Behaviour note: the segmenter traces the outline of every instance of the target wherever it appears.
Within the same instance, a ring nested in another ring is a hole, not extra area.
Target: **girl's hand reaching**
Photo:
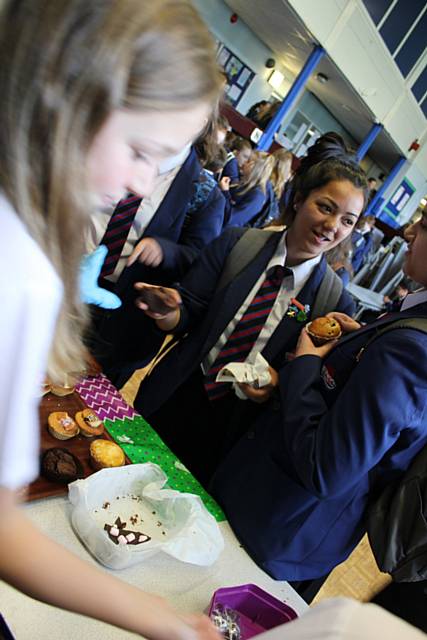
[[[169,331],[175,328],[180,319],[180,313],[181,297],[179,293],[176,289],[150,285],[143,283],[135,283],[135,288],[140,292],[140,296],[136,301],[136,305],[148,316],[155,320],[159,328],[164,331]]]

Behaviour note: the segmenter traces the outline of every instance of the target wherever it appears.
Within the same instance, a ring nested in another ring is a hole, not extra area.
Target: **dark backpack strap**
[[[364,352],[372,342],[382,335],[392,330],[404,328],[409,328],[420,331],[427,334],[427,318],[417,317],[409,318],[404,318],[393,321],[377,330],[376,330],[358,354],[357,359],[359,361]]]
[[[276,231],[267,231],[249,228],[243,234],[236,243],[232,249],[226,261],[217,287],[217,291],[222,289],[232,282],[259,253],[274,234],[279,233]]]
[[[336,308],[343,291],[343,285],[342,281],[335,273],[331,267],[327,264],[325,274],[321,283],[314,301],[310,316],[313,319],[323,316],[327,313]]]

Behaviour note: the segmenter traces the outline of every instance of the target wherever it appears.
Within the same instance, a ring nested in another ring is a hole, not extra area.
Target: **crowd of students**
[[[364,534],[364,514],[372,496],[401,475],[427,441],[425,409],[427,334],[398,320],[427,318],[427,215],[406,230],[405,274],[421,285],[421,291],[407,296],[398,310],[363,328],[351,318],[354,304],[324,257],[353,238],[369,198],[367,178],[336,133],[326,134],[313,145],[291,178],[291,156],[282,150],[274,154],[254,152],[248,142],[236,139],[227,147],[227,122],[216,115],[222,88],[210,35],[187,0],[159,0],[153,4],[106,0],[95,5],[79,0],[9,0],[2,5],[0,27],[2,117],[0,170],[2,227],[9,242],[4,244],[0,274],[4,330],[1,334],[2,382],[0,393],[0,575],[18,588],[46,602],[110,622],[153,639],[212,640],[219,637],[206,618],[179,616],[164,603],[78,560],[40,534],[18,508],[16,491],[38,475],[38,391],[45,374],[61,384],[66,373],[85,369],[89,345],[118,386],[154,355],[166,334],[174,334],[176,344],[141,385],[134,404],[224,508],[228,520],[249,554],[273,577],[290,581],[303,594],[306,581],[322,580],[334,566],[346,558]],[[121,298],[118,310],[92,310],[91,326],[81,297],[79,267],[84,253],[92,253],[101,243],[108,248],[98,284]],[[224,365],[240,362],[255,366],[260,355],[267,385],[215,382]],[[333,313],[345,334],[342,340],[317,347],[304,327],[311,319]],[[148,291],[166,304],[167,311],[155,311],[142,295]]]

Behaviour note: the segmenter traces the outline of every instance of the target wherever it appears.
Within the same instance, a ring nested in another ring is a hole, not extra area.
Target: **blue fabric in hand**
[[[80,265],[80,276],[79,280],[80,290],[80,296],[82,301],[87,304],[92,304],[107,309],[115,309],[121,306],[121,301],[119,297],[111,292],[98,286],[98,280],[101,269],[108,251],[106,245],[100,245],[94,252],[85,256]]]

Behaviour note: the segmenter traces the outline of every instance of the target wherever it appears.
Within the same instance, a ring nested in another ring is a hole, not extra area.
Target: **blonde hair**
[[[271,176],[271,180],[276,197],[280,200],[286,183],[290,179],[293,156],[292,153],[284,149],[278,149],[272,153],[275,161],[274,167]]]
[[[86,311],[79,298],[78,283],[79,264],[84,251],[84,239],[88,221],[88,196],[85,181],[87,153],[95,136],[112,111],[124,107],[137,110],[163,110],[183,109],[201,101],[216,103],[221,87],[221,80],[216,66],[212,38],[188,0],[156,0],[152,2],[137,0],[6,0],[0,13],[0,147],[0,186],[33,237],[48,257],[64,284],[65,293],[50,354],[48,373],[52,380],[63,382],[65,373],[82,370],[85,366],[86,354],[82,339],[86,324]]]
[[[274,157],[266,152],[254,151],[251,156],[251,161],[253,165],[249,175],[242,180],[239,187],[237,189],[239,195],[242,195],[259,186],[264,193],[266,193],[266,186],[272,172],[275,162]]]

